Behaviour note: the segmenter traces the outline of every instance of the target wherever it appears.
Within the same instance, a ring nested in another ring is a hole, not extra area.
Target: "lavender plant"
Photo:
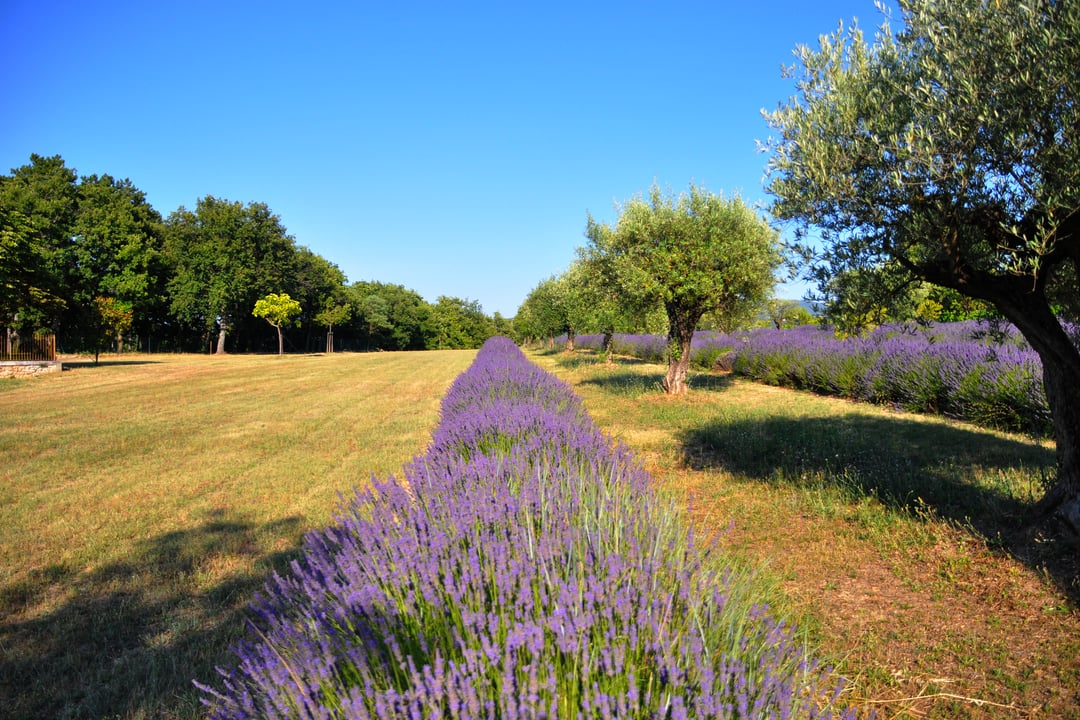
[[[732,371],[756,381],[893,406],[914,412],[936,413],[990,427],[1039,435],[1051,432],[1052,423],[1042,384],[1042,367],[1037,355],[1010,324],[972,321],[925,326],[911,325],[882,326],[865,338],[838,339],[829,329],[810,325],[781,330],[762,328],[730,334],[696,332],[691,348],[695,366],[710,370],[720,356],[730,354]],[[615,351],[654,362],[660,336],[615,336]],[[578,347],[593,347],[594,336],[578,336]]]
[[[473,365],[455,381],[443,400],[441,422],[427,451],[405,468],[404,478],[379,481],[345,501],[333,526],[306,536],[302,557],[286,573],[273,576],[253,604],[250,635],[237,649],[238,665],[222,672],[217,688],[201,685],[212,718],[613,718],[783,718],[831,716],[840,689],[814,664],[792,630],[755,605],[750,584],[724,567],[722,556],[694,539],[672,506],[652,491],[648,475],[628,451],[600,433],[568,386],[530,364],[509,340],[495,337],[482,348]]]

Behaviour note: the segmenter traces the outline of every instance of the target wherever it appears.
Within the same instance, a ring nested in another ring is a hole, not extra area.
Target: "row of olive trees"
[[[647,198],[635,197],[620,207],[618,220],[612,225],[597,222],[589,215],[586,229],[587,245],[579,250],[579,259],[561,276],[544,281],[531,292],[519,311],[517,321],[521,334],[536,337],[565,333],[570,350],[577,332],[592,331],[604,334],[604,349],[609,351],[614,333],[661,322],[667,329],[669,366],[662,385],[669,394],[686,392],[692,334],[707,313],[721,329],[733,330],[763,308],[775,285],[775,273],[782,260],[777,232],[738,197],[730,199],[691,185],[689,192],[675,196],[654,185]]]
[[[970,301],[1011,321],[1042,359],[1043,380],[1055,427],[1059,473],[1041,503],[1080,533],[1080,352],[1069,330],[1080,317],[1080,3],[1075,0],[899,0],[901,25],[894,32],[888,16],[871,43],[857,26],[821,38],[820,49],[797,48],[796,95],[765,117],[778,135],[762,144],[768,154],[767,189],[774,197],[772,217],[793,224],[797,242],[791,246],[832,318],[858,328],[874,309],[888,308],[917,288],[937,287],[954,306]],[[689,335],[705,312],[737,318],[742,304],[761,300],[778,259],[775,231],[746,208],[691,187],[690,195],[666,198],[657,190],[624,206],[614,227],[589,220],[580,264],[551,284],[570,283],[584,293],[577,304],[596,311],[594,321],[608,333],[639,306],[661,303],[669,322],[669,368],[664,384],[669,392],[682,392]],[[583,317],[572,303],[560,310],[562,329],[571,339]],[[931,297],[925,307],[940,315],[946,305]],[[526,306],[529,321],[541,311]]]

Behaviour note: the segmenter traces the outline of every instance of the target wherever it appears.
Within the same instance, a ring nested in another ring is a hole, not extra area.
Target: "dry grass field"
[[[201,713],[191,679],[211,679],[215,664],[230,663],[229,643],[243,631],[244,609],[269,572],[294,558],[304,532],[330,523],[340,493],[397,471],[427,444],[445,388],[472,362],[473,352],[314,356],[103,356],[101,366],[76,361],[56,376],[0,384],[0,718],[194,718]],[[822,655],[851,680],[846,699],[885,718],[1080,718],[1080,624],[1076,542],[1021,529],[1055,461],[1047,444],[955,423],[752,384],[729,376],[697,375],[688,398],[668,399],[656,389],[663,368],[627,360],[610,367],[587,355],[532,353],[529,358],[572,384],[601,428],[632,446],[663,487],[683,498],[698,527],[756,567],[778,610],[795,618]]]
[[[0,718],[188,718],[201,714],[192,678],[212,679],[215,665],[231,660],[227,647],[242,629],[242,612],[268,572],[293,556],[304,532],[330,523],[339,494],[396,472],[427,444],[445,388],[470,364],[475,352],[450,351],[421,353],[337,354],[325,356],[102,356],[102,364],[71,362],[61,375],[0,383]]]

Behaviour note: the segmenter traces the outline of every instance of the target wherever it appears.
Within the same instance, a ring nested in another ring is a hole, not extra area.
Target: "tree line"
[[[133,183],[106,175],[79,176],[59,155],[48,157],[33,154],[29,163],[0,178],[0,326],[9,336],[26,337],[42,332],[55,334],[61,352],[97,352],[104,348],[150,351],[252,352],[273,350],[279,344],[291,351],[360,350],[404,350],[478,347],[491,335],[510,332],[507,319],[486,315],[478,302],[444,295],[433,304],[401,285],[372,281],[350,282],[335,264],[297,242],[265,203],[243,203],[207,195],[191,209],[182,206],[164,218]],[[280,338],[252,311],[258,301],[271,294],[287,295],[300,306],[294,322],[280,328]]]

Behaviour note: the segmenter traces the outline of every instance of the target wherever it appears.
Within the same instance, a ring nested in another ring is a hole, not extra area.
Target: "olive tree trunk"
[[[690,310],[673,303],[667,303],[667,311],[669,323],[668,344],[668,368],[663,383],[664,391],[670,395],[681,395],[688,391],[688,377],[693,334],[702,312]]]
[[[1045,299],[1037,296],[995,298],[995,303],[1006,318],[1015,325],[1039,356],[1042,362],[1044,388],[1054,427],[1058,473],[1057,479],[1040,502],[1040,508],[1045,515],[1056,514],[1066,522],[1074,532],[1080,534],[1080,353],[1059,323]]]

